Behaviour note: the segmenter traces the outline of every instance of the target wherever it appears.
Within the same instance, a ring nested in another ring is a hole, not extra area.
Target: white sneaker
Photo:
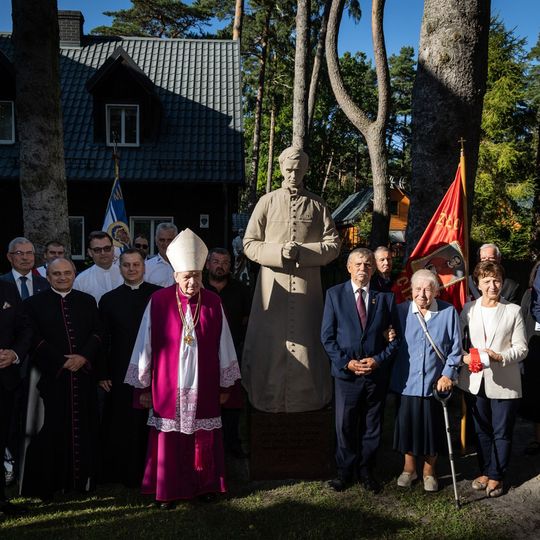
[[[425,491],[430,492],[437,492],[438,490],[438,480],[433,476],[428,475],[423,477],[424,489]]]
[[[397,484],[399,487],[403,487],[407,488],[411,487],[413,481],[417,480],[417,475],[416,471],[411,473],[403,471],[400,475],[397,480]]]

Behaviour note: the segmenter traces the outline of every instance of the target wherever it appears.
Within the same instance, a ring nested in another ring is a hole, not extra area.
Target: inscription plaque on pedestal
[[[331,477],[335,469],[334,460],[334,416],[331,407],[316,411],[299,413],[266,413],[252,409],[250,413],[250,476],[252,480],[271,480],[292,478],[299,479],[322,479]]]

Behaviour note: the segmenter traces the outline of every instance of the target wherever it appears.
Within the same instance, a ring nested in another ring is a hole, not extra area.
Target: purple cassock
[[[142,492],[155,495],[158,502],[192,498],[200,494],[225,492],[224,463],[220,410],[220,393],[227,391],[240,376],[234,345],[218,295],[204,289],[192,298],[185,297],[176,285],[154,292],[143,317],[126,376],[125,382],[137,388],[151,388],[153,407],[149,414],[150,436]],[[187,324],[185,329],[180,315],[180,308]]]

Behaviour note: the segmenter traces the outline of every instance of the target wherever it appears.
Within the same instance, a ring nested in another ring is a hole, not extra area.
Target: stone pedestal
[[[322,479],[331,477],[335,469],[334,460],[334,415],[332,409],[329,407],[318,411],[299,413],[266,413],[251,409],[249,417],[250,435],[250,476],[252,480],[303,479]]]

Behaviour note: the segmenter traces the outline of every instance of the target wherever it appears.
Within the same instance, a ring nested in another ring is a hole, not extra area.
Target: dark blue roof
[[[111,147],[93,141],[93,99],[85,84],[120,46],[155,86],[155,91],[163,108],[163,117],[157,141],[142,144],[137,148],[119,148],[121,181],[211,182],[244,183],[244,167],[239,43],[235,41],[221,40],[193,40],[120,37],[101,37],[85,36],[83,46],[79,48],[60,48],[60,61],[66,168],[67,180],[110,180],[114,175]],[[18,144],[0,146],[0,178],[18,178]],[[0,49],[10,60],[13,56],[10,34],[0,34]]]
[[[358,217],[366,208],[373,199],[373,188],[365,188],[348,196],[332,214],[335,223],[339,226],[350,225],[357,221]]]

